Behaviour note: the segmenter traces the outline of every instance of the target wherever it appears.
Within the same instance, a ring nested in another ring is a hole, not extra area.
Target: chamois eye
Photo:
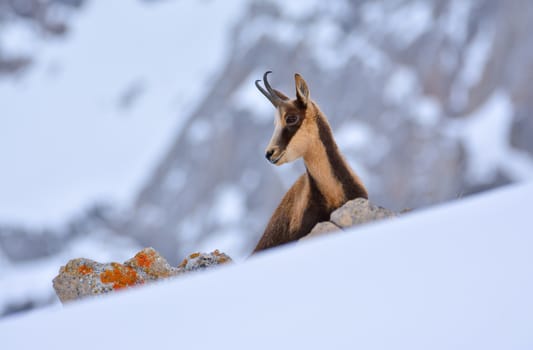
[[[285,120],[287,125],[292,125],[298,122],[298,116],[296,115],[288,115]]]

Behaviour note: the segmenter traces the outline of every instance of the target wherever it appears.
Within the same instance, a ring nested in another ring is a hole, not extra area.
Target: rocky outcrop
[[[216,250],[211,253],[194,253],[185,258],[179,266],[173,267],[156,251],[152,248],[145,248],[133,257],[122,264],[114,262],[110,263],[100,263],[90,259],[82,258],[70,260],[65,266],[61,267],[58,276],[53,279],[53,286],[58,297],[63,303],[89,296],[103,294],[143,284],[218,265],[227,263],[232,261],[229,256]]]
[[[331,222],[340,227],[345,228],[387,218],[396,217],[397,214],[385,208],[374,205],[366,199],[362,198],[358,198],[348,202],[331,214]]]
[[[362,198],[358,198],[348,202],[333,212],[330,217],[330,221],[318,223],[309,234],[299,240],[305,240],[311,238],[328,234],[342,232],[342,229],[346,229],[355,226],[388,218],[393,218],[399,216],[396,213],[385,208],[374,205],[366,199]]]
[[[186,257],[177,267],[172,267],[154,248],[145,248],[139,252],[132,258],[122,264],[114,262],[108,263],[100,263],[90,259],[82,258],[70,260],[65,266],[61,267],[58,276],[53,279],[53,286],[57,295],[63,303],[89,296],[98,295],[180,275],[189,272],[208,268],[233,261],[230,257],[216,250],[211,253],[193,253]],[[350,201],[332,213],[329,221],[318,223],[309,234],[300,240],[305,240],[327,234],[341,233],[344,229],[369,222],[396,217],[397,214],[387,209],[373,205],[367,199],[359,198]]]
[[[310,238],[313,238],[317,236],[321,236],[327,234],[337,233],[342,232],[341,228],[329,221],[325,221],[327,222],[321,222],[315,225],[316,226],[312,229],[310,233],[300,239],[301,240],[306,240]]]

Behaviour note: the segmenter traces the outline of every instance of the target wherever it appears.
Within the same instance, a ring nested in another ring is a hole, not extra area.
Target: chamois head
[[[295,73],[296,98],[291,100],[286,95],[271,87],[267,79],[268,74],[272,71],[268,71],[264,74],[263,79],[266,90],[259,85],[260,80],[256,80],[255,85],[268,100],[273,104],[276,109],[274,124],[275,128],[269,144],[266,149],[265,154],[266,158],[273,164],[279,165],[293,161],[300,157],[305,156],[311,144],[318,139],[318,130],[316,126],[316,119],[319,112],[317,106],[310,100],[309,90],[305,81],[299,74]]]

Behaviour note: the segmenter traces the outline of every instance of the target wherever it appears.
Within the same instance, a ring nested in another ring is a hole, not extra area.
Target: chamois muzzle
[[[266,159],[270,161],[271,161],[271,158],[274,153],[274,150],[268,150],[265,155]]]
[[[266,159],[271,163],[273,164],[277,164],[281,159],[284,155],[284,152],[279,150],[279,148],[275,147],[277,148],[268,149],[265,154]]]
[[[255,83],[256,86],[267,99],[277,108],[283,101],[273,90],[269,83],[267,79],[268,74],[272,73],[272,71],[268,71],[264,73],[263,79],[266,90],[258,84],[262,80],[256,80]]]

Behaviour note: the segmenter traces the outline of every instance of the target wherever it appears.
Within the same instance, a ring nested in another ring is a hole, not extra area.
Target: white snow
[[[424,95],[425,96],[420,96],[410,106],[414,116],[419,124],[422,125],[432,126],[436,124],[441,116],[442,110],[440,102],[435,98],[430,96]]]
[[[299,42],[303,37],[305,33],[297,25],[297,23],[286,20],[276,19],[276,22],[269,16],[262,15],[254,19],[253,23],[246,31],[242,31],[238,39],[240,51],[245,52],[250,47],[258,42],[262,37],[267,37],[287,46],[292,46]]]
[[[311,24],[307,38],[309,47],[313,48],[312,53],[315,60],[322,68],[329,69],[338,69],[345,66],[351,56],[343,42],[344,34],[339,24],[332,18],[323,18]]]
[[[467,38],[468,30],[468,20],[474,3],[469,1],[459,0],[452,0],[448,2],[448,8],[446,12],[443,16],[440,16],[439,25],[441,29],[445,34],[454,44],[458,46],[462,45]]]
[[[529,200],[533,194],[533,184],[522,184],[476,196],[443,206],[410,214],[398,219],[362,227],[346,234],[329,236],[273,250],[243,263],[154,285],[68,305],[61,309],[51,308],[0,320],[2,347],[6,349],[71,349],[74,343],[77,350],[96,347],[135,349],[158,348],[180,348],[296,349],[531,349],[533,345],[533,263]]]
[[[35,48],[38,44],[38,41],[36,32],[30,23],[26,21],[15,21],[7,25],[3,25],[0,34],[0,42],[2,49],[2,55],[7,57],[30,56],[35,53]]]
[[[264,71],[255,70],[250,74],[249,74],[233,95],[232,99],[234,107],[248,113],[253,120],[259,124],[265,124],[274,120],[274,114],[275,110],[269,101],[260,93],[258,91],[254,83],[257,80],[262,80]],[[261,86],[264,82],[260,82]]]
[[[367,124],[355,121],[351,121],[343,124],[334,130],[336,141],[338,145],[352,169],[356,169],[358,175],[365,183],[369,184],[373,179],[368,172],[369,167],[379,164],[390,148],[390,143],[388,139],[381,134],[377,133],[373,130]],[[363,154],[367,162],[362,164],[361,160]]]
[[[389,31],[397,41],[397,43],[403,46],[407,46],[414,42],[419,36],[426,32],[431,25],[433,20],[432,15],[432,8],[428,2],[424,1],[412,2],[404,3],[388,15],[385,24]]]
[[[468,155],[468,178],[475,183],[489,182],[496,176],[498,171],[502,171],[514,181],[520,181],[533,179],[533,159],[526,153],[515,149],[509,144],[511,128],[513,121],[513,105],[508,94],[504,91],[496,91],[476,110],[469,115],[460,118],[461,120],[455,123],[450,123],[452,129],[462,140]]]
[[[239,183],[242,188],[247,191],[252,191],[256,190],[260,183],[260,176],[261,176],[260,172],[256,169],[250,168],[248,168],[243,171],[241,176],[239,180]]]
[[[494,30],[491,26],[485,24],[481,26],[465,51],[462,65],[451,91],[450,101],[455,109],[459,111],[467,106],[470,90],[478,84],[481,79],[489,58],[492,47]]]
[[[361,8],[359,13],[362,20],[365,24],[371,26],[375,26],[381,24],[385,20],[386,16],[385,7],[384,8],[385,3],[379,2],[366,2],[361,5]]]
[[[216,190],[213,197],[212,203],[206,203],[183,221],[178,230],[179,234],[178,238],[182,249],[188,251],[194,251],[211,252],[217,249],[238,260],[245,256],[249,255],[247,244],[249,241],[247,236],[249,233],[243,231],[241,225],[243,220],[250,219],[246,217],[247,211],[245,191],[240,187],[230,183],[219,185]],[[218,227],[213,231],[207,231],[201,232],[203,226],[196,224],[199,222]],[[242,175],[258,176],[250,172]],[[257,183],[257,179],[253,178],[249,180]]]
[[[212,123],[205,119],[195,119],[188,132],[187,137],[188,141],[193,145],[197,145],[204,142],[208,140],[212,133]]]
[[[197,2],[180,1],[149,4],[141,1],[115,0],[110,2],[90,1],[71,23],[72,28],[66,38],[42,44],[21,24],[3,28],[1,40],[13,52],[34,54],[35,61],[25,76],[0,81],[1,108],[0,161],[3,170],[0,185],[0,222],[31,226],[58,225],[97,200],[113,201],[122,205],[129,202],[176,134],[194,105],[203,95],[206,82],[219,70],[228,54],[228,35],[247,0],[225,2],[221,1]]]
[[[356,121],[351,121],[342,125],[336,130],[335,134],[335,138],[337,143],[342,150],[361,150],[370,143],[369,141],[374,139],[376,136],[367,124]]]
[[[284,16],[289,18],[292,20],[300,20],[305,19],[318,11],[320,5],[324,3],[319,0],[294,0],[290,1],[276,0],[271,0],[271,2],[277,4],[277,6],[282,12]]]
[[[227,184],[229,185],[222,185],[217,188],[217,192],[214,197],[213,204],[210,212],[210,216],[213,221],[220,225],[225,225],[238,222],[246,212],[246,196],[242,189],[236,186]]]
[[[180,168],[176,168],[171,170],[165,178],[163,187],[168,190],[172,193],[178,193],[187,183],[187,179],[188,177],[187,172]]]
[[[253,44],[257,43],[263,36],[287,46],[295,46],[299,44],[305,44],[311,51],[312,57],[318,65],[325,69],[336,69],[346,64],[351,59],[356,59],[369,68],[377,72],[385,68],[390,61],[382,51],[371,42],[366,34],[354,32],[345,32],[332,14],[336,14],[340,11],[346,11],[346,2],[337,1],[334,6],[315,1],[305,2],[305,6],[299,8],[300,1],[287,3],[277,0],[271,0],[280,11],[280,18],[273,18],[269,15],[261,15],[253,19],[253,25],[248,24],[248,29],[242,33],[238,40],[240,51],[244,51]],[[303,18],[311,22],[302,28],[299,21]],[[320,13],[316,18],[310,15]],[[254,76],[253,80],[258,79]]]
[[[157,225],[161,225],[165,218],[164,213],[160,207],[149,203],[144,203],[139,209],[137,214],[139,219],[143,224],[147,225],[153,225],[157,227]]]
[[[228,255],[235,261],[241,261],[250,255],[250,251],[248,245],[247,235],[250,232],[245,232],[242,228],[237,225],[232,227],[230,226],[213,232],[200,242],[195,248],[196,251],[205,252],[211,252],[217,249],[222,252],[226,253]]]
[[[432,9],[428,2],[421,1],[402,2],[390,2],[366,2],[361,7],[361,17],[372,34],[378,34],[381,36],[391,36],[393,44],[401,47],[405,47],[410,45],[424,33],[427,32],[428,28],[433,24]]]
[[[346,56],[346,60],[352,57],[356,58],[366,66],[366,67],[375,72],[385,72],[390,65],[390,60],[386,54],[376,46],[373,42],[369,40],[368,36],[355,32],[351,32],[345,42],[340,45],[345,47],[342,54]]]
[[[407,67],[398,66],[392,73],[385,87],[384,93],[384,97],[387,102],[397,104],[401,104],[405,103],[406,99],[415,93],[417,93],[419,88],[419,82],[417,77],[413,70]]]
[[[502,159],[503,164],[503,171],[514,181],[528,181],[533,179],[533,159],[530,154],[526,151],[516,149],[511,147],[506,148],[507,153],[505,159]]]
[[[424,94],[421,84],[418,77],[411,68],[404,66],[396,66],[385,86],[384,93],[384,98],[386,102],[396,106],[400,106],[406,108],[410,112],[405,115],[411,118],[422,126],[434,126],[438,121],[442,113],[442,109],[439,101],[435,98]]]
[[[508,147],[510,129],[512,124],[513,107],[508,95],[501,91],[494,94],[481,106],[473,113],[466,117],[467,123],[462,127],[465,137],[464,137],[466,148],[469,154],[469,176],[478,182],[489,179],[494,176],[500,165],[505,159],[506,152],[505,151]]]

